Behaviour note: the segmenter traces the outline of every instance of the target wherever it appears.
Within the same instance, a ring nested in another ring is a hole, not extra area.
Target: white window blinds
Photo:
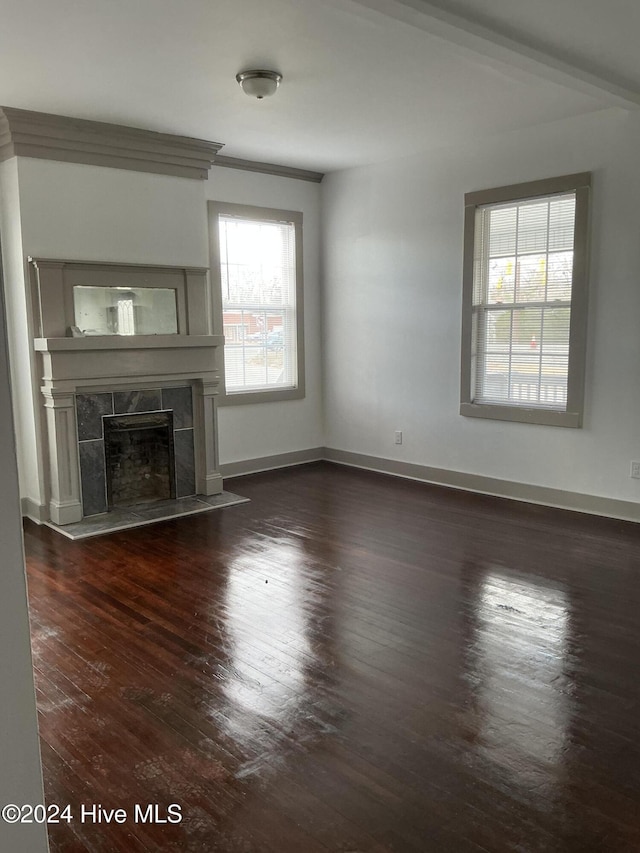
[[[572,294],[576,192],[477,207],[474,245],[472,351],[473,402],[566,410],[569,367],[569,347]]]

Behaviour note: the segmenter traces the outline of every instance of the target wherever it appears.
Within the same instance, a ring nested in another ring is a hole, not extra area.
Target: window
[[[587,295],[587,235],[590,174],[579,174],[465,195],[465,229],[461,401],[460,411],[462,415],[580,428],[583,409]]]
[[[226,402],[243,403],[304,397],[302,319],[302,213],[220,203],[210,203],[212,232],[213,274],[218,275],[225,342],[225,366]]]

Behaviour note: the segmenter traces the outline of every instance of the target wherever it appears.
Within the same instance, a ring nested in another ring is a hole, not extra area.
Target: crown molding
[[[0,162],[15,156],[70,162],[199,179],[205,179],[218,151],[222,148],[222,144],[193,138],[107,123],[55,115],[7,107],[0,107]]]
[[[55,115],[8,107],[0,107],[0,162],[15,156],[79,163],[199,179],[206,179],[212,165],[318,183],[323,179],[324,173],[285,166],[218,155],[224,144],[188,137],[161,133],[144,129]]]
[[[352,0],[359,6],[421,30],[443,40],[465,54],[480,57],[491,66],[501,69],[515,69],[567,87],[600,100],[604,98],[607,105],[636,109],[640,106],[640,88],[637,81],[624,79],[613,71],[553,48],[547,44],[526,39],[524,35],[513,37],[506,27],[477,12],[461,14],[451,9],[449,0]],[[341,0],[331,0],[334,4]]]
[[[324,177],[324,173],[292,167],[231,157],[224,155],[216,155],[213,165],[253,172],[256,172],[299,180],[320,183]]]

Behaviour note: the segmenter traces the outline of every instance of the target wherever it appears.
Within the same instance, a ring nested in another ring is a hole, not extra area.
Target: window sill
[[[549,409],[469,403],[462,402],[460,406],[460,414],[466,417],[475,417],[496,420],[571,428],[582,428],[582,416],[580,412],[559,411]]]
[[[305,396],[305,389],[302,387],[273,390],[257,391],[243,391],[233,392],[220,396],[219,401],[220,405],[237,405],[286,401],[290,400],[303,399]]]

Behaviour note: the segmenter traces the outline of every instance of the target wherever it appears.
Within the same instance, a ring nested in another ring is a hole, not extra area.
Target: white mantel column
[[[80,486],[75,400],[74,393],[45,386],[41,389],[45,399],[47,423],[50,469],[50,517],[55,524],[63,525],[80,521],[83,515]]]
[[[196,452],[196,459],[197,477],[196,486],[198,494],[209,495],[221,494],[223,487],[223,479],[219,472],[216,400],[219,390],[219,379],[206,379],[196,381],[194,399],[195,407],[194,416],[199,428],[195,431],[200,438]]]

